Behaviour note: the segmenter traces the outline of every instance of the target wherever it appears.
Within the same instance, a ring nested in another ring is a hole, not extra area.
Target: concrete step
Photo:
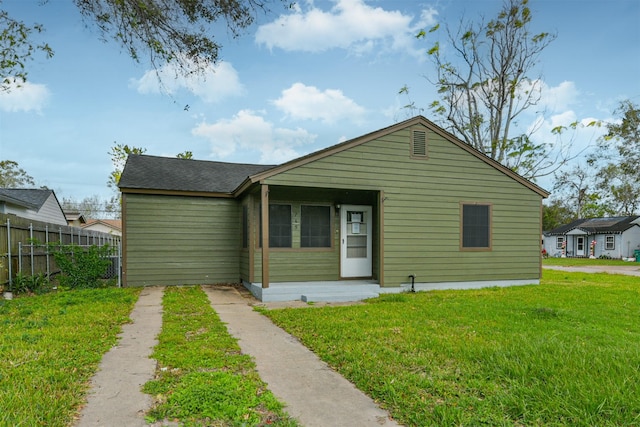
[[[360,301],[371,298],[375,298],[379,296],[379,293],[356,292],[338,292],[330,293],[308,293],[301,295],[301,300],[304,302],[343,302]]]

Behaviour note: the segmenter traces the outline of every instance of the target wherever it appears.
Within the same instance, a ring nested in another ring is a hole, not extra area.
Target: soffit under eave
[[[234,198],[235,196],[230,193],[207,192],[195,191],[165,190],[151,189],[124,188],[120,188],[121,194],[138,194],[155,195],[178,196],[191,196],[213,198]]]

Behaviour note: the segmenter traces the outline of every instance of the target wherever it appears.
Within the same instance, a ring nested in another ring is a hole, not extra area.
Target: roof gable
[[[82,228],[90,228],[96,225],[103,225],[110,228],[121,231],[122,227],[121,223],[122,224],[121,220],[111,219],[88,219],[85,224],[82,225]]]
[[[30,209],[39,210],[53,193],[53,191],[48,189],[24,189],[4,188],[0,188],[0,200]]]
[[[231,193],[249,176],[274,167],[269,165],[242,164],[174,158],[132,154],[128,156],[119,184],[120,189],[124,192],[134,189],[143,190],[173,191],[203,193]]]
[[[421,125],[474,156],[482,161],[543,197],[548,197],[550,193],[491,158],[482,153],[422,116],[417,116],[410,119],[370,133],[318,151],[310,154],[290,161],[251,176],[237,192],[241,192],[251,184],[298,167],[352,148],[405,128]]]

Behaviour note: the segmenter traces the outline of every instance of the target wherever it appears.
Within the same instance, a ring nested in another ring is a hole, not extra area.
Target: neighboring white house
[[[53,190],[45,189],[24,189],[0,188],[0,213],[9,214],[13,214],[19,217],[59,225],[67,225],[67,220],[60,204]]]
[[[640,250],[640,216],[628,216],[626,217],[616,217],[579,219],[570,223],[544,233],[544,248],[550,256],[562,256],[564,250],[566,257],[590,257],[593,246],[593,257],[607,256],[613,258],[628,258],[633,257],[636,250]]]
[[[115,236],[122,236],[122,229],[121,220],[105,219],[88,219],[82,227],[85,230],[91,230],[111,234]]]

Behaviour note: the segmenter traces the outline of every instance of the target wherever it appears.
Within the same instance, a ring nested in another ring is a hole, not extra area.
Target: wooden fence
[[[29,276],[40,274],[52,275],[60,272],[50,251],[49,244],[64,245],[76,244],[82,246],[99,246],[108,245],[114,249],[113,257],[119,257],[120,236],[75,227],[52,224],[21,218],[11,214],[0,214],[0,287],[8,288],[18,273]],[[120,260],[114,263],[119,270]]]

